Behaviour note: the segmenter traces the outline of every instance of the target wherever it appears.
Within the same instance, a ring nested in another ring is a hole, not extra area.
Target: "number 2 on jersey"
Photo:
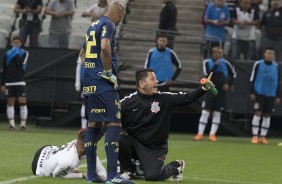
[[[86,35],[86,43],[87,41],[86,48],[86,58],[97,58],[97,53],[91,53],[91,50],[92,46],[96,46],[96,44],[95,31],[91,31],[89,35],[90,36]],[[90,42],[89,39],[91,36],[92,38],[92,39]]]

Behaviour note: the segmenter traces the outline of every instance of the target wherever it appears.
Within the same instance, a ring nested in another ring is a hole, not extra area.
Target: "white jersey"
[[[70,173],[73,169],[78,167],[81,161],[78,156],[76,146],[76,140],[74,140],[61,146],[48,146],[43,149],[38,160],[36,172],[36,175],[41,176],[66,177],[65,176],[69,173]]]

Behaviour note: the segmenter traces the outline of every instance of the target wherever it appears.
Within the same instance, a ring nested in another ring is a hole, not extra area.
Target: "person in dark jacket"
[[[254,115],[252,121],[252,131],[253,135],[251,143],[256,144],[260,142],[263,144],[268,144],[266,137],[268,130],[270,126],[270,117],[275,105],[279,104],[281,100],[280,99],[280,72],[278,64],[275,61],[275,50],[269,47],[265,49],[264,55],[264,59],[255,62],[253,68],[250,80],[251,84],[251,90],[250,97],[253,102],[254,100],[254,105],[253,107],[254,111]],[[260,127],[260,140],[258,135],[259,129]],[[260,126],[260,122],[262,116],[261,129]]]
[[[186,163],[182,160],[177,160],[165,165],[164,166],[166,155],[168,152],[168,141],[171,115],[171,111],[173,107],[188,105],[202,96],[207,91],[203,86],[189,93],[181,93],[159,92],[157,87],[158,83],[154,70],[146,68],[136,71],[136,79],[137,91],[127,96],[121,100],[121,122],[127,133],[121,135],[119,144],[120,146],[119,158],[121,169],[125,173],[121,176],[130,178],[134,172],[133,167],[135,167],[132,163],[131,159],[136,156],[143,168],[145,181],[162,181],[170,177],[172,181],[181,181],[183,177],[182,174]]]
[[[177,9],[175,5],[173,4],[171,0],[164,0],[164,6],[160,14],[159,29],[163,30],[172,31],[177,31],[176,27],[177,17]],[[171,49],[173,49],[174,41],[174,34],[172,33],[167,32],[163,32],[159,34],[167,33],[166,34],[168,38],[168,43],[167,47],[168,47]]]

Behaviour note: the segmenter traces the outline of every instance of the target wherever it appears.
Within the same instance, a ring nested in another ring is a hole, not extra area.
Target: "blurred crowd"
[[[272,47],[276,50],[276,61],[282,61],[282,55],[279,51],[282,43],[282,15],[281,0],[206,0],[206,7],[203,13],[202,22],[204,26],[204,32],[207,42],[208,47],[207,48],[204,56],[206,57],[210,56],[208,49],[217,46],[219,46],[224,49],[224,53],[234,60],[239,59],[250,60],[254,60],[262,57],[262,54],[265,48]]]
[[[108,7],[108,0],[89,1],[63,0],[34,0],[30,1],[22,0],[17,0],[13,6],[10,2],[1,3],[2,8],[7,7],[7,12],[6,17],[1,16],[1,20],[8,19],[13,20],[12,30],[10,24],[7,29],[1,26],[1,30],[6,31],[7,37],[12,38],[18,35],[20,36],[23,46],[36,47],[69,48],[80,48],[84,41],[84,34],[91,23],[104,15]],[[71,46],[69,45],[71,38],[71,34],[73,38],[77,35],[78,39],[73,42],[78,42]]]

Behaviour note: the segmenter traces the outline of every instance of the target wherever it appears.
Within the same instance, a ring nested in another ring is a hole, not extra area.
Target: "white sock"
[[[15,127],[15,123],[14,119],[15,113],[14,106],[8,106],[7,104],[7,111],[6,109],[7,117],[9,121],[10,126],[11,126]]]
[[[266,137],[266,136],[268,132],[268,130],[270,126],[270,117],[263,117],[262,123],[261,126],[261,133],[260,131],[261,137]]]
[[[20,126],[23,127],[21,126],[26,126],[26,119],[27,121],[28,112],[27,105],[20,105],[20,117],[21,121]]]
[[[202,134],[202,136],[204,132],[207,124],[208,123],[208,119],[210,114],[211,113],[206,110],[202,110],[201,116],[199,122],[198,130],[198,134]]]
[[[87,120],[85,118],[85,105],[83,104],[81,108],[81,128],[86,129],[87,125]]]
[[[261,117],[256,115],[254,115],[252,121],[252,132],[253,136],[256,136],[257,138],[258,134],[260,121]]]
[[[98,156],[96,158],[96,170],[98,175],[101,176],[105,176],[106,179],[107,177],[107,172],[103,166]]]
[[[219,111],[213,111],[213,116],[211,129],[210,134],[211,135],[213,134],[214,135],[216,134],[220,123],[221,116],[221,112]]]

